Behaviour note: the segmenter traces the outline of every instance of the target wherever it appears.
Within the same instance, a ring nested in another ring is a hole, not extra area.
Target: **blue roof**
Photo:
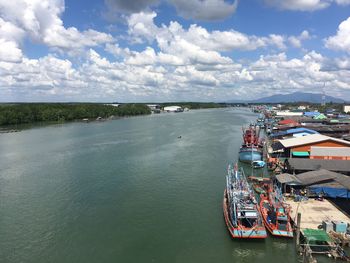
[[[304,116],[312,117],[316,116],[320,114],[320,112],[304,112]]]
[[[301,133],[318,134],[318,132],[310,129],[304,128],[292,128],[294,129],[289,129],[285,131],[278,132],[271,135],[270,136],[272,137],[276,137],[288,135],[292,134]]]

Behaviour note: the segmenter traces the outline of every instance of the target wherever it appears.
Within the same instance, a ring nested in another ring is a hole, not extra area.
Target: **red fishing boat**
[[[249,128],[243,129],[243,143],[240,149],[239,154],[239,160],[242,162],[251,163],[255,161],[262,161],[263,154],[262,150],[263,146],[263,144],[259,137],[259,127],[251,125]]]
[[[288,237],[293,238],[293,230],[290,221],[290,208],[283,200],[282,194],[280,190],[276,187],[272,187],[270,184],[267,189],[267,194],[262,194],[260,197],[260,204],[259,208],[264,221],[265,226],[272,235],[282,237]]]

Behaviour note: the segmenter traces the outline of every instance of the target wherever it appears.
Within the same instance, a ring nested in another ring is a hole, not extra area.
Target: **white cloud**
[[[349,5],[350,4],[350,0],[335,0],[337,4],[342,5]]]
[[[282,0],[284,1],[276,0],[264,0],[268,5],[276,7],[280,9],[286,10],[301,11],[314,11],[324,9],[328,7],[333,3],[335,3],[339,5],[348,5],[350,4],[350,0]]]
[[[297,48],[301,48],[302,46],[302,41],[310,39],[311,37],[308,31],[304,30],[299,36],[290,36],[288,39],[289,43],[294,47]]]
[[[19,49],[16,43],[12,41],[7,41],[3,39],[0,38],[0,61],[11,62],[20,62],[22,58],[23,55],[21,49]]]
[[[277,0],[265,0],[266,3],[272,6],[274,6],[278,8],[287,10],[308,11],[313,11],[326,8],[329,6],[332,0],[285,0],[281,1]]]
[[[49,47],[72,53],[82,48],[95,46],[113,41],[113,37],[108,34],[99,32],[91,29],[81,32],[77,28],[73,27],[65,28],[60,17],[64,10],[64,0],[13,0],[11,1],[0,1],[0,17],[2,17],[2,21],[0,23],[7,23],[7,30],[10,30],[16,37],[16,42],[18,43],[27,35],[34,41],[43,43]],[[5,29],[1,28],[1,32]]]
[[[139,43],[146,39],[149,42],[157,41],[159,48],[163,50],[176,46],[176,42],[183,46],[185,41],[204,50],[226,51],[237,50],[254,50],[258,48],[270,46],[275,46],[280,49],[284,49],[285,47],[283,36],[272,34],[266,37],[249,36],[234,30],[224,31],[217,31],[217,30],[210,32],[206,29],[193,23],[186,31],[178,22],[170,22],[169,26],[163,25],[160,27],[154,24],[154,20],[157,14],[154,12],[150,13],[140,12],[142,13],[133,14],[128,18],[129,34],[133,37],[133,41]]]
[[[248,35],[232,29],[223,31],[215,30],[211,31],[199,25],[193,24],[185,28],[177,22],[159,25],[155,25],[156,12],[143,12],[130,15],[127,19],[128,33],[124,40],[142,44],[133,49],[133,45],[126,47],[116,44],[110,35],[89,29],[83,32],[73,27],[65,28],[61,19],[64,6],[63,1],[35,0],[21,1],[23,9],[18,10],[9,2],[0,1],[0,99],[6,101],[22,100],[67,101],[137,101],[196,100],[202,101],[227,100],[240,95],[242,100],[294,90],[305,90],[317,92],[324,82],[329,83],[335,95],[340,94],[350,97],[350,83],[349,58],[345,56],[340,59],[327,58],[314,51],[306,53],[302,58],[289,58],[285,52],[288,44],[302,48],[302,41],[310,39],[309,31],[303,31],[299,36],[290,36],[271,34],[264,36]],[[73,59],[62,59],[61,53],[49,54],[38,59],[28,59],[21,49],[21,44],[26,37],[45,45],[52,49],[68,53],[83,50],[87,52]],[[340,25],[337,35],[326,40],[327,47],[349,51],[347,44],[349,18]],[[237,62],[235,58],[236,52],[252,51],[259,49],[274,55],[264,55],[255,61],[246,59]],[[115,57],[103,57],[101,47]]]
[[[338,50],[343,51],[350,53],[350,16],[348,19],[344,21],[340,24],[336,35],[330,37],[325,40],[325,46],[330,49]]]

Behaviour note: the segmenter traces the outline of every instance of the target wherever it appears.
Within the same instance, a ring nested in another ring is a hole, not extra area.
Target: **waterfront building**
[[[164,112],[183,112],[183,111],[182,107],[178,106],[167,106],[165,107],[164,108]]]
[[[348,156],[350,149],[350,142],[344,140],[331,137],[319,134],[313,134],[305,136],[280,140],[273,145],[273,149],[281,151],[282,150],[284,157],[291,158],[299,158],[322,159],[331,159],[350,160],[350,156]],[[327,150],[331,156],[327,155],[323,156],[319,154],[327,154]],[[338,149],[339,155],[335,155]],[[334,158],[331,157],[334,153]],[[313,153],[316,156],[312,156]]]

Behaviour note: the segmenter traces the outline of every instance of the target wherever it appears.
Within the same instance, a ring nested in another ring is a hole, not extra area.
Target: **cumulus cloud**
[[[132,14],[127,20],[129,29],[128,32],[135,42],[141,42],[144,40],[151,42],[156,41],[160,49],[163,50],[176,49],[177,46],[184,46],[186,41],[189,45],[194,45],[204,50],[224,51],[239,50],[253,50],[264,47],[270,46],[274,46],[281,49],[285,48],[284,40],[286,39],[283,36],[272,34],[266,37],[250,36],[234,30],[224,31],[219,31],[215,30],[211,32],[199,25],[193,24],[186,30],[177,22],[170,22],[169,26],[163,25],[159,27],[155,25],[154,20],[157,14],[154,12],[149,13],[145,12],[140,12],[142,13]]]
[[[7,41],[3,39],[0,38],[0,61],[11,62],[20,62],[22,58],[22,50],[18,48],[17,43],[12,41]]]
[[[341,23],[338,28],[337,34],[326,39],[325,42],[325,46],[330,49],[338,50],[343,51],[350,53],[350,16],[349,18]]]
[[[346,5],[350,4],[350,0],[282,0],[284,1],[276,0],[264,0],[268,5],[276,7],[283,10],[304,11],[314,11],[324,9],[328,7],[333,3],[335,3],[341,5]]]
[[[290,36],[288,39],[289,43],[294,47],[297,48],[301,48],[302,46],[302,41],[310,39],[311,37],[308,31],[304,30],[299,36]]]
[[[77,50],[106,43],[109,43],[113,41],[113,37],[108,34],[99,32],[91,29],[81,32],[77,28],[73,27],[65,28],[60,17],[64,10],[64,0],[15,0],[13,1],[0,1],[0,23],[8,25],[6,30],[11,31],[17,44],[26,36],[30,37],[33,41],[42,43],[51,48],[55,48],[67,52],[73,52]],[[2,26],[0,31],[5,31]],[[6,35],[11,35],[7,32]]]

